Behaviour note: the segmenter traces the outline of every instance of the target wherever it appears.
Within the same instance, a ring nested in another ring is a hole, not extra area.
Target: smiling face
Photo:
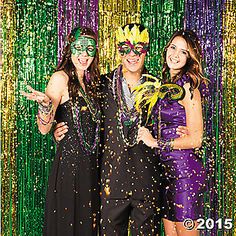
[[[120,54],[123,66],[129,71],[134,73],[136,72],[140,73],[143,70],[145,57],[146,55],[146,50],[141,43],[135,44],[137,45],[132,45],[130,42],[129,44],[125,42],[120,46],[119,47],[119,54]]]
[[[118,47],[119,54],[121,58],[123,67],[124,67],[127,72],[142,74],[141,73],[144,67],[144,60],[148,50],[149,42],[149,35],[147,30],[144,26],[137,24],[129,24],[123,27],[120,27],[117,29],[116,36]]]
[[[71,43],[71,58],[73,63],[77,70],[84,71],[88,69],[92,62],[96,53],[96,41],[92,38],[88,36],[84,35],[86,36],[81,36],[77,37],[75,41]]]
[[[189,55],[187,43],[184,38],[178,36],[174,38],[167,49],[166,57],[166,61],[169,68],[171,74],[177,74],[186,64],[189,57]]]

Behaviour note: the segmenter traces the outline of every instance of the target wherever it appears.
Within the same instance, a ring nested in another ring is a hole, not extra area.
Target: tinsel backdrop
[[[0,5],[1,16],[3,60],[1,88],[1,235],[42,235],[42,229],[45,195],[48,175],[55,151],[55,147],[50,134],[43,136],[38,131],[35,117],[37,113],[37,105],[23,98],[19,93],[28,84],[38,90],[44,91],[49,78],[60,59],[66,37],[74,26],[79,25],[89,26],[98,32],[101,72],[105,73],[115,68],[119,62],[115,45],[115,31],[117,27],[129,23],[138,22],[148,27],[151,35],[151,46],[149,54],[145,63],[150,72],[155,74],[161,71],[161,54],[164,46],[174,31],[183,27],[194,29],[201,39],[203,50],[205,73],[210,82],[209,88],[211,95],[204,109],[206,138],[202,150],[202,157],[208,173],[208,191],[205,195],[205,219],[212,218],[215,222],[219,219],[232,219],[233,229],[229,230],[221,229],[204,230],[201,235],[236,235],[236,161],[235,146],[236,142],[235,117],[236,39],[236,0],[133,0],[1,0]]]

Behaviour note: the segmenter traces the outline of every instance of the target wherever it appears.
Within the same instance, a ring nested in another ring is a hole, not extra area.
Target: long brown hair
[[[201,83],[202,82],[206,83],[207,81],[205,77],[203,76],[202,59],[202,51],[200,46],[200,42],[198,36],[191,30],[180,30],[175,32],[172,36],[170,40],[167,44],[164,49],[163,56],[164,64],[163,62],[162,76],[164,81],[166,82],[168,81],[169,73],[169,69],[166,60],[166,56],[167,50],[174,38],[178,36],[183,38],[186,42],[188,48],[189,56],[185,65],[180,71],[173,79],[173,82],[175,82],[185,74],[186,74],[191,78],[190,83],[190,91],[192,94],[194,89],[199,87]]]
[[[81,86],[79,82],[75,67],[71,59],[71,43],[76,40],[75,39],[75,35],[76,31],[80,29],[81,35],[86,35],[90,36],[96,40],[97,43],[97,37],[94,31],[91,29],[87,27],[75,27],[71,32],[68,37],[68,43],[66,47],[64,48],[63,53],[62,59],[58,66],[57,65],[56,71],[58,71],[62,70],[67,74],[69,78],[68,85],[69,96],[73,99],[75,99],[78,95],[79,90]],[[86,76],[84,74],[83,82],[85,85],[86,93],[96,99],[97,97],[98,87],[100,77],[100,73],[98,65],[99,61],[98,49],[96,49],[96,53],[95,57],[93,61],[85,73],[85,74],[88,73],[89,80],[86,80]]]

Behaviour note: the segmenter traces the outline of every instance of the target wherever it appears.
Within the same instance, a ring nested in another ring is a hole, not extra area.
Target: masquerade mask
[[[118,49],[121,55],[123,56],[124,55],[128,55],[132,50],[136,55],[140,55],[139,56],[143,53],[147,53],[148,48],[148,44],[142,43],[134,44],[136,45],[131,44],[131,42],[129,41],[125,41],[127,42],[122,42],[118,44]]]
[[[161,86],[159,92],[159,97],[162,99],[166,97],[166,96],[173,100],[180,100],[184,97],[185,93],[184,89],[180,86],[176,84],[165,84]]]
[[[71,44],[71,49],[72,55],[79,56],[80,56],[85,50],[89,57],[94,57],[96,53],[96,42],[93,38],[85,36],[80,36],[80,30],[78,29],[75,34],[75,42],[74,40]]]
[[[141,32],[140,33],[139,26],[135,25],[133,26],[131,30],[130,30],[128,24],[124,29],[124,31],[120,26],[117,31],[116,36],[118,43],[119,51],[121,54],[122,55],[128,54],[132,51],[131,50],[137,55],[141,55],[142,53],[146,53],[148,49],[149,39],[149,35],[147,29],[146,29]]]

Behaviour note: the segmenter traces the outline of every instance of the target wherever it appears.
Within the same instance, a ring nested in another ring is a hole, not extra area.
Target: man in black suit
[[[119,54],[122,62],[112,73],[101,77],[101,106],[104,119],[103,121],[104,127],[101,173],[101,227],[102,235],[127,235],[128,224],[130,223],[130,230],[132,235],[157,235],[159,230],[160,218],[160,201],[159,197],[160,183],[160,175],[158,158],[153,151],[142,143],[137,144],[137,131],[139,126],[145,121],[144,114],[138,113],[134,107],[134,95],[133,90],[135,86],[144,82],[145,78],[141,75],[146,72],[144,65],[144,60],[147,53],[149,42],[149,35],[147,29],[141,25],[137,24],[130,24],[118,29],[117,38]]]

